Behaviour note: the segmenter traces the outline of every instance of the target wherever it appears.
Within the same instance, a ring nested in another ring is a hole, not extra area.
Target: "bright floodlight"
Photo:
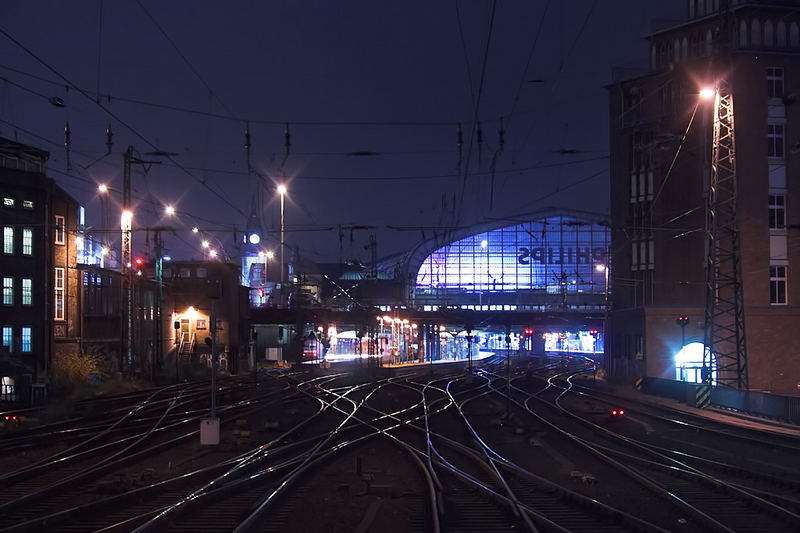
[[[271,251],[267,251],[266,255],[268,259],[272,259],[274,257],[274,253]]]
[[[124,230],[130,230],[132,222],[132,217],[133,215],[131,211],[126,210],[121,213],[121,228]]]
[[[102,193],[104,193],[108,191],[108,188],[106,184],[99,184],[98,187],[98,191]]]
[[[254,245],[259,243],[260,241],[260,235],[257,233],[251,233],[249,236],[249,242]]]
[[[102,247],[101,250],[101,254],[104,256],[108,254],[109,253],[109,249],[106,247]]]
[[[278,186],[277,191],[280,195],[284,195],[287,193],[287,189],[285,185],[282,184]]]
[[[601,272],[605,271],[606,267],[606,265],[602,264],[597,264],[595,267],[596,271]]]
[[[217,253],[215,249],[214,251],[213,249],[209,251],[209,255],[212,257],[216,257]]]
[[[205,240],[201,243],[203,248],[208,248],[209,244],[210,243],[206,240]]]
[[[715,95],[715,90],[711,88],[702,88],[699,94],[701,98],[705,99],[709,99],[714,97]]]
[[[166,214],[170,216],[174,215],[175,213],[175,208],[171,205],[167,205],[165,209]]]
[[[486,240],[482,240],[481,242],[481,246],[482,248],[486,248],[488,245],[488,241]]]
[[[199,228],[195,226],[195,227],[192,228],[192,232],[194,233],[198,233],[199,232]]]

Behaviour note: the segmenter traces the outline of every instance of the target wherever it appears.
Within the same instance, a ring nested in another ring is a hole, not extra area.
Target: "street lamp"
[[[604,272],[604,313],[603,332],[604,352],[604,356],[607,356],[606,348],[607,344],[607,324],[609,316],[609,285],[610,265],[602,264],[597,264],[595,268],[598,272]],[[593,354],[594,360],[594,376],[596,380],[596,370],[597,366],[596,359],[596,349]],[[606,259],[610,264],[610,254],[606,253]]]
[[[281,231],[280,238],[281,252],[280,250],[281,258],[281,277],[280,275],[282,289],[283,291],[283,285],[285,278],[285,239],[284,235],[285,229],[285,196],[287,192],[287,187],[282,184],[278,186],[277,191],[280,195],[280,217]]]
[[[174,206],[170,205],[167,205],[165,208],[165,214],[168,216],[174,216],[175,214],[175,210]]]
[[[261,276],[262,298],[264,295],[264,288],[267,282],[267,261],[275,256],[272,251],[268,251],[264,252],[263,250],[258,253],[259,257],[263,259],[264,263],[264,267],[263,276]]]

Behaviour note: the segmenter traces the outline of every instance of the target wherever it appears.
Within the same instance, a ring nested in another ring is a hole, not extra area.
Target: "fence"
[[[711,393],[711,404],[717,406],[788,421],[795,423],[800,423],[800,397],[785,396],[754,391],[750,391],[718,387],[713,387]],[[695,390],[698,384],[694,383],[658,378],[645,378],[643,385],[643,391],[649,394],[670,398],[683,402],[694,397]]]

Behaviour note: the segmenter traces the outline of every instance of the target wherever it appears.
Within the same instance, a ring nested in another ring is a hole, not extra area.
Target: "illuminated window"
[[[22,249],[23,255],[32,255],[33,251],[33,232],[32,228],[23,228]]]
[[[13,352],[13,346],[12,342],[13,334],[13,330],[11,326],[3,326],[2,331],[2,345],[7,348],[9,352]]]
[[[13,277],[3,277],[3,295],[2,293],[3,301],[3,305],[13,305]]]
[[[784,158],[784,124],[767,124],[767,153],[768,157],[779,158]]]
[[[770,98],[782,98],[784,93],[784,77],[783,68],[777,67],[766,68],[767,76],[767,96]]]
[[[3,203],[4,207],[12,208],[15,207],[15,202],[14,198],[4,197],[3,199]]]
[[[64,216],[59,215],[55,215],[55,244],[59,244],[63,245],[65,241],[65,220]]]
[[[207,269],[203,267],[198,267],[196,270],[196,277],[201,278],[206,278],[207,276]]]
[[[32,328],[29,326],[22,326],[21,347],[21,352],[31,352],[31,332]]]
[[[774,265],[770,267],[770,305],[787,305],[786,290],[786,266],[780,266]]]
[[[34,202],[31,200],[24,200],[23,203],[23,208],[26,209],[30,210],[34,209]]]
[[[5,226],[3,229],[3,250],[4,254],[14,254],[14,227]]]
[[[55,267],[54,300],[54,318],[57,320],[64,320],[65,313],[64,308],[64,267]]]
[[[32,305],[32,278],[22,278],[22,286],[21,284],[22,292],[22,305]]]
[[[769,200],[769,229],[785,229],[785,194],[771,194],[768,196]]]

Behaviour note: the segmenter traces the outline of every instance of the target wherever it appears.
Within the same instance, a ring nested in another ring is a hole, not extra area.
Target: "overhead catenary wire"
[[[216,91],[214,91],[204,78],[178,47],[174,41],[140,0],[135,0],[137,4],[163,36],[170,44],[183,61],[202,84],[225,111],[229,116],[233,116],[233,114],[227,105],[221,99]]]
[[[476,133],[476,128],[478,124],[481,99],[485,83],[486,69],[493,32],[497,6],[497,0],[493,0],[488,27],[486,43],[483,56],[481,72],[477,94],[474,102],[472,122],[467,150],[464,173],[461,182],[461,188],[459,196],[458,204],[455,208],[455,213],[454,225],[459,225],[465,190],[469,173],[473,143]]]
[[[100,93],[100,99],[110,103],[116,101],[205,117],[240,123],[249,122],[253,125],[285,126],[288,122],[291,126],[330,127],[363,127],[367,126],[378,127],[456,127],[461,122],[457,120],[332,120],[297,120],[290,117],[280,118],[269,118],[249,117],[206,111],[151,101],[108,93]],[[6,65],[0,64],[0,68],[46,83],[63,88],[65,83],[53,80]],[[75,86],[75,90],[83,90]]]
[[[139,139],[152,149],[158,151],[158,147],[114,112],[90,96],[85,90],[81,89],[65,76],[47,62],[1,27],[0,32],[8,39],[46,68],[65,82],[67,86],[77,90],[80,94],[99,107],[115,120],[121,124]],[[210,186],[205,180],[196,176],[187,169],[183,167],[172,157],[168,156],[167,158],[186,174],[204,187],[230,207],[245,217],[244,212],[236,205]]]

